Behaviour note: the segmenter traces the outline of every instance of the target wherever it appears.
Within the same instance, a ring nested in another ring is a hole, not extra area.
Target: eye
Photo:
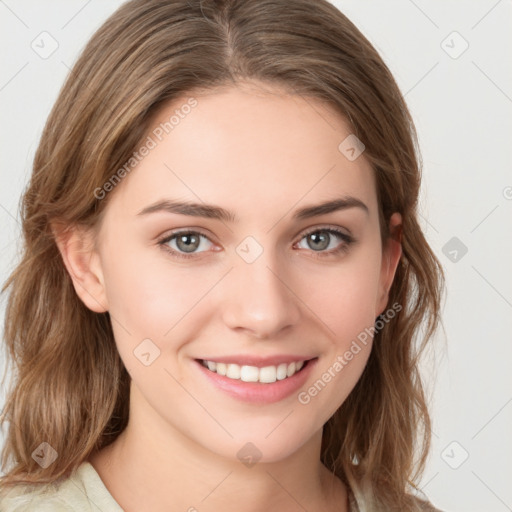
[[[199,252],[205,252],[197,250],[200,248],[207,250],[208,249],[203,242],[207,240],[206,246],[211,243],[207,236],[196,231],[184,230],[172,234],[159,241],[158,244],[173,255],[182,258],[193,258]]]
[[[306,233],[301,240],[305,240],[306,242],[315,254],[314,257],[327,257],[337,255],[346,252],[351,244],[356,240],[353,237],[336,228],[316,228]],[[340,244],[332,243],[335,238],[342,241]],[[326,251],[330,246],[330,250]]]
[[[308,245],[305,249],[309,249],[314,253],[314,257],[327,257],[332,256],[346,252],[355,239],[351,236],[338,229],[329,227],[330,228],[316,228],[302,235],[299,243],[305,240]],[[197,231],[189,230],[182,230],[170,234],[158,241],[159,245],[173,256],[180,258],[192,258],[197,257],[201,253],[209,250],[208,245],[214,246],[207,236]],[[332,244],[336,237],[340,242]]]

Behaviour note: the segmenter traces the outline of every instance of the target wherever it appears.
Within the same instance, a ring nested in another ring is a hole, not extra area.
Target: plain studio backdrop
[[[425,362],[423,368],[432,397],[433,446],[421,486],[436,506],[451,512],[503,512],[512,510],[512,435],[512,390],[510,372],[512,357],[512,171],[512,47],[511,40],[512,1],[508,0],[455,1],[397,0],[382,2],[366,0],[337,0],[333,3],[359,27],[381,54],[394,75],[408,103],[417,126],[424,165],[420,217],[428,239],[445,268],[447,279],[447,297],[443,314],[444,327],[435,338],[436,362]],[[86,41],[123,1],[119,0],[65,0],[41,2],[34,0],[0,0],[0,35],[3,49],[0,59],[1,157],[0,193],[0,278],[3,283],[14,267],[20,246],[19,200],[30,174],[32,160],[46,119],[65,78]],[[0,408],[4,405],[5,390],[0,388]],[[2,296],[0,314],[4,314],[6,295]]]

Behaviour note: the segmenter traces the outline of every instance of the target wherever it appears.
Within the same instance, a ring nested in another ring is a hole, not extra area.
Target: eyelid
[[[165,233],[157,237],[157,243],[161,243],[167,241],[177,235],[187,233],[192,233],[200,235],[206,238],[211,242],[217,244],[213,239],[214,237],[211,233],[207,232],[201,228],[195,227],[191,227],[177,228],[173,230],[166,231]]]
[[[347,228],[335,225],[324,224],[320,224],[301,230],[297,236],[301,239],[309,234],[313,233],[317,231],[327,230],[331,230],[339,232],[348,237],[355,240],[353,236],[351,231]]]

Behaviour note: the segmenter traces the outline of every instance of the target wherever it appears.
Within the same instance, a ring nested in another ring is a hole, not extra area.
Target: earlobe
[[[389,294],[402,253],[402,247],[401,243],[402,237],[402,218],[399,213],[395,213],[391,216],[389,228],[390,235],[384,248],[383,246],[379,297],[377,311],[377,316],[383,313],[389,301]]]
[[[78,296],[85,305],[94,312],[101,313],[108,310],[102,270],[99,256],[94,247],[94,240],[92,230],[79,227],[69,227],[54,223],[52,227],[53,235],[65,266]]]

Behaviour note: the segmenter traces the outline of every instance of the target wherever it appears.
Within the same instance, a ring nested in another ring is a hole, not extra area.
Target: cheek
[[[190,270],[170,264],[163,258],[150,261],[141,253],[129,251],[120,259],[111,258],[105,264],[105,284],[108,291],[108,301],[114,335],[119,353],[127,370],[138,386],[147,387],[148,396],[162,385],[161,378],[170,386],[167,391],[170,403],[179,404],[183,397],[183,393],[179,386],[172,386],[174,380],[163,370],[168,370],[175,377],[181,380],[183,368],[178,361],[182,356],[181,348],[196,337],[204,321],[204,310],[202,299],[215,283],[215,276]],[[197,320],[201,313],[202,321]]]
[[[104,262],[106,291],[110,314],[129,331],[141,336],[161,338],[188,314],[192,312],[194,306],[208,290],[211,286],[210,279],[203,273],[175,265],[166,261],[164,257],[148,258],[144,249],[138,252],[134,250],[127,251],[123,257],[118,259],[113,257]]]
[[[326,421],[339,407],[350,393],[360,377],[365,367],[371,351],[376,314],[376,298],[378,294],[380,271],[379,249],[375,247],[367,251],[361,251],[355,258],[345,260],[339,267],[328,272],[319,273],[312,286],[303,292],[307,298],[307,304],[321,320],[317,325],[325,325],[324,331],[331,342],[331,347],[326,347],[325,357],[318,361],[314,380],[297,399],[304,406],[309,405],[316,409],[318,416],[317,421]]]
[[[380,271],[380,262],[378,248],[374,251],[369,250],[352,255],[338,266],[327,269],[322,269],[305,283],[302,278],[298,277],[302,282],[302,297],[306,297],[304,301],[325,327],[325,331],[329,338],[341,349],[367,327],[373,326],[376,316],[376,299],[378,295]]]
[[[305,415],[304,428],[320,428],[340,407],[355,387],[365,368],[372,349],[373,337],[373,329],[375,321],[375,309],[369,298],[374,297],[375,286],[372,280],[364,281],[358,280],[350,283],[346,281],[344,287],[337,292],[316,301],[316,308],[323,311],[323,320],[336,334],[330,333],[331,346],[325,346],[324,356],[318,360],[313,377],[297,396],[297,402]]]

